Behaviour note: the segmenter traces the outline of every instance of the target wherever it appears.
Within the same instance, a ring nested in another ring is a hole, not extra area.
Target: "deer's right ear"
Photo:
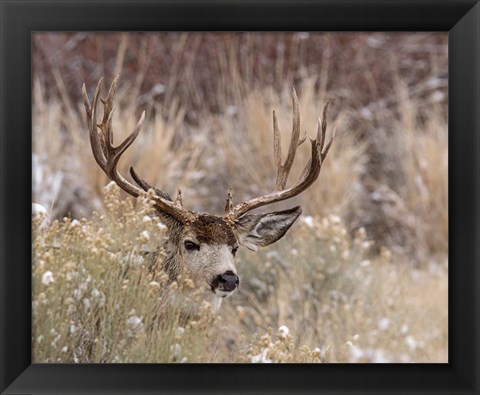
[[[275,242],[285,235],[285,234],[302,212],[301,208],[298,206],[291,209],[263,214],[246,214],[238,218],[235,228],[235,232],[238,242],[251,250],[256,251],[259,246],[262,247],[267,246]]]

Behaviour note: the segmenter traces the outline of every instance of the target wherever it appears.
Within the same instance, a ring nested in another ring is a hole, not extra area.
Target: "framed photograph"
[[[1,262],[1,393],[378,393],[479,393],[479,287],[478,224],[479,190],[480,6],[477,1],[361,2],[237,2],[41,1],[1,2]]]

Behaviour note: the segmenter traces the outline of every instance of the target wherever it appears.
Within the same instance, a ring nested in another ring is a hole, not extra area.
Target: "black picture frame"
[[[0,0],[1,53],[0,98],[1,103],[0,232],[0,391],[5,394],[68,393],[289,393],[393,393],[480,394],[479,374],[480,326],[479,236],[480,80],[480,4],[473,0],[429,0],[407,1],[391,0],[265,1],[176,1],[118,0],[114,1],[64,0]],[[89,365],[31,364],[31,34],[36,31],[174,31],[211,31],[449,31],[449,347],[449,364],[385,364],[233,365],[181,364]]]

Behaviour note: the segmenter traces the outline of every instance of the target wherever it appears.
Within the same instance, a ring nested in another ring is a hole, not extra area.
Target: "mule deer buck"
[[[97,106],[104,79],[99,81],[94,94],[93,103],[89,101],[84,83],[82,90],[88,125],[91,146],[95,160],[109,178],[129,194],[136,197],[152,188],[155,193],[153,197],[156,212],[166,225],[168,237],[162,247],[166,255],[162,267],[172,281],[180,274],[184,273],[209,294],[216,309],[220,306],[222,298],[232,295],[239,285],[239,278],[235,267],[234,258],[239,246],[244,246],[252,250],[272,244],[282,238],[302,212],[299,206],[290,209],[260,214],[249,214],[250,210],[297,196],[311,186],[318,177],[323,162],[331,146],[334,136],[325,144],[327,123],[326,118],[328,103],[324,106],[322,120],[318,120],[318,131],[315,139],[310,139],[311,149],[311,157],[304,169],[297,183],[291,187],[286,187],[288,177],[293,164],[297,149],[308,137],[300,138],[300,117],[296,92],[292,90],[293,112],[293,125],[291,139],[286,160],[282,163],[280,134],[276,115],[273,111],[274,157],[277,174],[274,192],[234,205],[231,189],[227,195],[224,215],[219,216],[203,213],[195,213],[184,208],[180,190],[175,201],[165,192],[150,185],[138,176],[131,166],[130,173],[135,185],[123,177],[116,168],[121,156],[134,141],[139,133],[145,118],[145,111],[131,134],[118,146],[113,146],[113,134],[112,119],[114,111],[113,103],[118,81],[118,75],[112,82],[106,100],[100,99],[103,104],[103,117],[98,125],[97,120]]]

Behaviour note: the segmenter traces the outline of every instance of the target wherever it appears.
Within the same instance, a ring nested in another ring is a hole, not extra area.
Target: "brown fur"
[[[196,237],[200,243],[213,244],[226,244],[233,247],[237,242],[232,229],[221,217],[207,214],[202,214],[197,217],[195,222],[186,226],[186,230],[191,232],[196,235]]]
[[[238,244],[232,229],[221,217],[208,214],[201,214],[197,216],[195,222],[184,225],[165,214],[159,213],[161,217],[168,225],[168,229],[167,233],[168,237],[160,247],[159,250],[164,252],[159,255],[164,257],[161,263],[162,268],[169,276],[170,280],[175,281],[181,270],[181,255],[180,250],[182,246],[182,239],[187,234],[193,234],[198,242],[211,245],[216,244],[226,244],[232,247]]]

